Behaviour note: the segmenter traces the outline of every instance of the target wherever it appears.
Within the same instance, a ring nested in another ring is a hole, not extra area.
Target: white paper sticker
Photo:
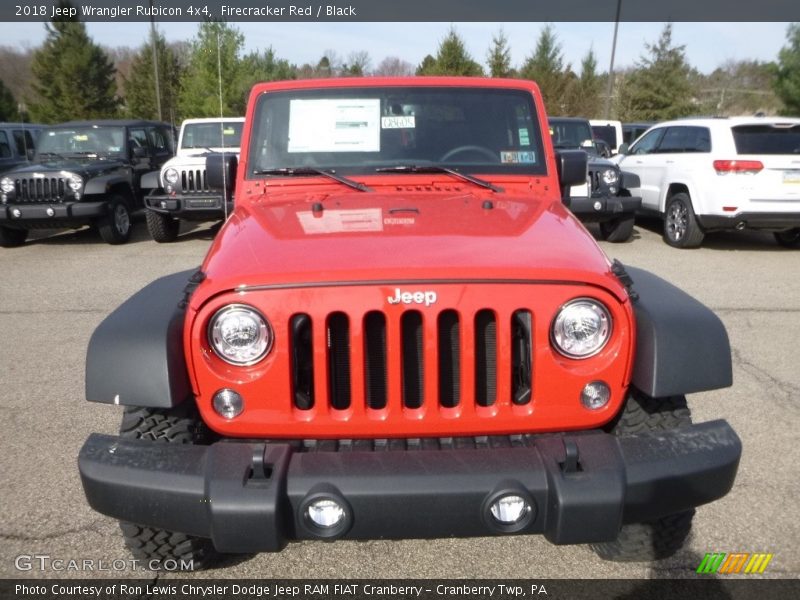
[[[384,129],[394,129],[415,128],[415,116],[383,116],[381,119],[381,127]]]
[[[307,100],[294,99],[290,101],[288,153],[323,152],[376,152],[380,150],[380,99],[329,99]]]
[[[318,215],[310,211],[302,211],[297,213],[298,219],[303,229],[306,234],[325,234],[345,232],[371,232],[383,230],[381,218],[382,214],[380,207],[372,209],[359,209],[343,210],[327,209]]]

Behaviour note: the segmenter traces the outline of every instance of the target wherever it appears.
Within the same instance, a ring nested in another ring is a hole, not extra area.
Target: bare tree
[[[383,59],[374,70],[373,74],[377,76],[410,76],[414,74],[415,68],[412,64],[392,55]]]

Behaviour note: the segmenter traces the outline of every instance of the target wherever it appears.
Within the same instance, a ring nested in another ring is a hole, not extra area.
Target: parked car
[[[205,221],[225,218],[232,209],[232,197],[225,198],[221,190],[213,190],[209,187],[205,166],[208,153],[232,153],[238,156],[244,117],[229,118],[202,118],[185,120],[181,126],[176,156],[165,163],[159,172],[150,174],[143,186],[153,190],[145,199],[147,226],[152,238],[158,242],[172,242],[178,237],[181,220]]]
[[[620,150],[625,155],[619,163],[623,169],[639,175],[641,187],[633,192],[642,196],[642,211],[662,217],[664,224],[663,240],[674,247],[691,248],[700,246],[707,232],[728,229],[757,229],[773,231],[778,243],[788,247],[800,247],[800,119],[777,117],[737,117],[733,118],[692,118],[661,123],[651,129],[632,146]]]
[[[8,171],[0,179],[0,246],[11,247],[23,244],[31,228],[79,227],[88,224],[96,227],[105,243],[116,244],[127,242],[131,233],[131,212],[142,205],[144,190],[141,185],[142,176],[156,170],[173,155],[173,128],[165,123],[136,120],[99,120],[69,122],[46,128],[39,136],[35,155],[31,163]]]
[[[586,180],[586,152],[553,150],[540,91],[533,81],[473,78],[371,77],[270,82],[254,85],[249,98],[240,157],[207,156],[209,184],[221,189],[225,172],[236,166],[234,212],[221,228],[199,270],[165,276],[139,291],[99,324],[89,343],[85,381],[88,400],[125,407],[120,435],[92,434],[81,448],[77,465],[91,507],[120,521],[126,544],[140,560],[183,560],[200,569],[219,554],[281,550],[288,541],[542,534],[555,543],[590,543],[604,559],[651,560],[676,552],[689,533],[695,507],[725,495],[733,484],[741,451],[740,439],[724,420],[692,425],[684,394],[731,385],[730,345],[723,324],[711,311],[658,276],[610,261],[573,214],[562,205],[559,189]]]
[[[0,173],[5,172],[31,160],[35,151],[35,140],[44,126],[31,123],[14,123],[0,122]]]
[[[550,117],[548,121],[554,147],[556,152],[564,150],[585,150],[588,155],[587,169],[588,173],[586,182],[562,190],[562,198],[566,206],[582,221],[598,223],[602,239],[614,242],[623,242],[629,240],[633,232],[636,211],[641,207],[641,199],[631,195],[629,189],[639,187],[638,177],[630,173],[624,172],[615,164],[599,155],[600,150],[598,142],[592,139],[592,131],[588,119],[568,117]]]
[[[603,140],[608,144],[611,150],[612,154],[617,154],[620,146],[623,142],[623,134],[622,123],[617,120],[612,120],[590,119],[590,123],[592,128],[593,137]]]
[[[622,130],[623,142],[630,145],[651,127],[657,123],[654,120],[649,122],[622,123]]]

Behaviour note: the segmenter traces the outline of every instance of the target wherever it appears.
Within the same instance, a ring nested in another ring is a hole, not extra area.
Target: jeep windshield
[[[181,149],[201,149],[206,150],[214,148],[239,148],[243,126],[243,122],[207,122],[205,123],[193,123],[184,125],[181,143]]]
[[[557,149],[577,149],[581,148],[589,150],[593,148],[592,139],[593,141],[592,129],[587,121],[572,120],[549,119],[549,125],[554,147]]]
[[[38,141],[37,154],[40,158],[56,156],[66,158],[118,157],[123,155],[125,147],[124,141],[125,137],[124,127],[84,126],[66,128],[56,128],[45,130],[40,136]]]
[[[538,120],[530,93],[522,90],[460,87],[387,86],[355,88],[329,88],[265,93],[257,100],[248,160],[248,177],[279,177],[289,169],[311,168],[339,173],[373,175],[380,172],[410,173],[431,172],[437,167],[468,174],[544,174],[546,170]]]

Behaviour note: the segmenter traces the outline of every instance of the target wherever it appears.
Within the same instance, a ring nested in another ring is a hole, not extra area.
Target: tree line
[[[162,120],[178,123],[188,117],[243,115],[249,90],[255,82],[284,79],[351,76],[451,75],[523,78],[538,82],[550,115],[603,117],[607,109],[610,117],[626,121],[655,121],[691,115],[774,114],[800,115],[800,24],[789,24],[786,43],[774,62],[730,61],[709,74],[701,74],[687,62],[685,47],[672,42],[672,24],[665,25],[658,39],[646,44],[642,55],[633,67],[614,71],[609,87],[609,73],[599,71],[596,56],[591,48],[576,69],[566,62],[555,30],[550,24],[541,29],[535,47],[520,65],[512,65],[510,44],[502,29],[494,34],[483,65],[470,55],[456,29],[451,27],[434,54],[429,54],[416,66],[398,57],[387,57],[375,66],[365,50],[341,57],[334,51],[327,51],[316,64],[295,65],[279,57],[272,48],[245,53],[244,35],[234,26],[224,22],[204,22],[190,42],[169,42],[158,32],[139,48],[102,48],[88,36],[84,22],[58,17],[45,25],[47,33],[44,43],[34,50],[17,50],[0,46],[0,121],[27,120],[44,124],[69,120],[123,117],[157,119],[160,105]],[[154,55],[157,59],[160,104],[155,97]]]

